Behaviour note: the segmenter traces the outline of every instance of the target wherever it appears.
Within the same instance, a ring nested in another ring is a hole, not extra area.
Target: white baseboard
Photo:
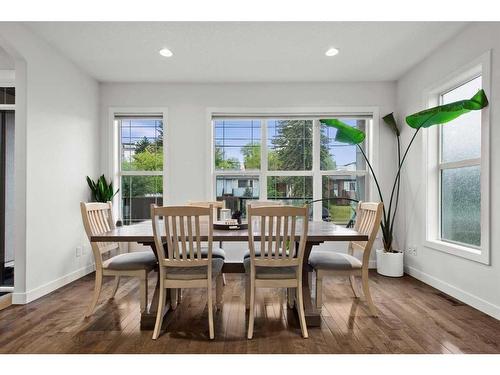
[[[495,318],[496,319],[500,320],[500,306],[495,305],[483,299],[456,287],[435,277],[425,273],[413,267],[405,266],[405,272],[415,278],[447,294],[466,304],[471,306],[482,312]]]
[[[12,304],[27,304],[64,286],[94,271],[96,267],[92,264],[85,267],[79,269],[57,279],[31,290],[24,293],[13,293],[12,298]]]
[[[376,264],[376,260],[375,259],[373,260],[369,260],[369,264],[368,268],[371,269],[375,269],[377,268]]]

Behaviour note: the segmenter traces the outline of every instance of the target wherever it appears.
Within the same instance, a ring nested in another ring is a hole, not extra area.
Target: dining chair
[[[288,288],[289,291],[295,289],[300,326],[304,338],[309,337],[305,320],[302,286],[302,273],[303,261],[308,229],[307,207],[279,206],[267,206],[255,207],[248,205],[248,230],[250,257],[244,260],[245,271],[249,274],[250,284],[249,292],[250,296],[250,304],[248,334],[248,340],[253,337],[255,309],[255,300],[256,288]],[[254,236],[254,229],[258,231],[255,240]],[[259,244],[259,250],[256,249],[256,240]],[[300,242],[296,248],[296,241]]]
[[[114,298],[119,287],[121,276],[137,277],[140,281],[140,310],[144,312],[147,308],[148,295],[147,286],[147,279],[148,273],[156,267],[157,261],[153,251],[146,251],[126,253],[119,254],[105,259],[106,256],[109,256],[111,251],[119,251],[119,243],[97,242],[90,242],[95,262],[96,273],[95,276],[95,285],[93,297],[84,317],[89,317],[93,312],[98,302],[102,287],[103,276],[115,276],[115,282],[111,297]],[[112,203],[90,203],[80,202],[81,213],[84,226],[89,242],[92,236],[107,232],[115,228],[112,212]]]
[[[317,308],[321,308],[322,304],[322,292],[323,278],[326,276],[349,276],[351,287],[355,297],[357,297],[355,276],[361,276],[362,280],[362,288],[366,301],[373,316],[377,316],[377,310],[374,304],[370,293],[369,284],[369,262],[371,250],[375,239],[379,229],[384,204],[376,202],[363,202],[359,201],[356,212],[356,220],[354,229],[363,234],[369,235],[368,241],[351,241],[348,246],[348,250],[347,254],[320,250],[312,252],[309,258],[309,263],[314,269],[316,276],[316,302]],[[360,251],[362,255],[362,261],[354,256],[354,251]]]
[[[224,263],[223,259],[214,257],[212,252],[213,222],[213,206],[206,207],[192,206],[176,206],[158,207],[153,204],[151,210],[153,233],[159,261],[160,284],[159,295],[159,306],[152,338],[157,339],[160,333],[164,313],[166,298],[166,289],[195,288],[207,288],[207,295],[209,330],[209,338],[214,339],[213,310],[212,285],[212,278],[216,277],[216,297],[217,307],[222,305],[222,282],[221,271]],[[201,243],[202,239],[201,228],[202,224],[207,226],[206,256],[203,256]],[[162,242],[164,237],[166,241],[166,252]],[[160,223],[160,218],[164,219]]]
[[[189,201],[188,200],[187,205],[191,206],[195,206],[208,207],[212,204],[214,211],[214,221],[216,221],[218,216],[218,211],[225,208],[225,201]]]
[[[249,200],[246,204],[246,211],[248,217],[248,207],[251,206],[254,208],[259,207],[269,207],[284,206],[283,202],[280,200]],[[245,278],[245,303],[247,311],[250,307],[250,277],[249,273],[246,273]],[[247,260],[250,256],[250,250],[246,250],[243,254],[243,261]],[[287,293],[288,296],[289,306],[292,307],[291,304],[292,294],[290,289]]]
[[[247,202],[247,208],[249,204],[250,205],[255,208],[255,207],[272,206],[283,206],[283,202],[280,200],[251,200]]]

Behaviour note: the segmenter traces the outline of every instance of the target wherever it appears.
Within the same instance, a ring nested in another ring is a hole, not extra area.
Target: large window
[[[427,189],[426,246],[489,265],[489,106],[480,111],[471,111],[448,123],[427,129],[425,134],[427,149]],[[430,106],[450,103],[471,98],[482,88],[489,94],[490,54],[485,54],[474,63],[430,92]]]
[[[115,122],[118,129],[120,145],[119,150],[119,166],[121,209],[121,217],[125,225],[146,220],[150,217],[150,204],[155,203],[161,205],[163,200],[163,139],[164,135],[163,120],[161,116],[115,116]]]
[[[348,146],[335,142],[335,130],[320,123],[320,117],[300,118],[270,118],[235,119],[227,118],[213,120],[214,176],[216,199],[226,201],[226,205],[233,210],[242,210],[244,215],[247,200],[280,200],[287,204],[300,205],[313,200],[324,200],[312,206],[310,213],[315,219],[333,221],[340,224],[347,224],[352,217],[356,200],[364,199],[366,190],[365,177],[367,173],[365,162],[357,146]],[[348,118],[342,117],[341,121],[367,132],[369,118]],[[366,144],[360,146],[366,150]]]
[[[481,184],[480,180],[481,168],[481,111],[472,111],[447,124],[440,128],[440,151],[439,174],[441,190],[440,207],[441,220],[440,227],[441,239],[469,246],[480,247],[481,243]],[[481,75],[455,88],[440,95],[441,104],[445,104],[472,97],[482,86]]]

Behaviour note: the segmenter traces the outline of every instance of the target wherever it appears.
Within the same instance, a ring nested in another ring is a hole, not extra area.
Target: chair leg
[[[166,301],[166,289],[164,288],[162,282],[160,285],[158,304],[158,307],[155,326],[153,333],[152,339],[155,340],[158,338],[160,333],[163,321],[164,312]]]
[[[179,288],[177,294],[178,294],[177,303],[180,304],[181,304],[182,300],[182,295],[183,293],[181,288]]]
[[[115,281],[112,293],[110,299],[113,299],[115,296],[119,287],[120,281],[120,276],[115,276]]]
[[[378,316],[378,312],[377,309],[374,304],[372,299],[369,287],[369,278],[368,269],[363,269],[362,274],[362,283],[363,291],[366,301],[373,316],[376,317]]]
[[[249,274],[246,274],[245,277],[245,306],[247,310],[250,308],[250,278]]]
[[[86,318],[93,314],[94,310],[96,306],[101,292],[102,286],[102,281],[103,277],[102,272],[98,271],[97,269],[95,276],[95,282],[94,293],[90,304],[85,315]]]
[[[299,318],[302,334],[303,338],[308,338],[308,334],[307,327],[305,319],[303,296],[302,284],[300,282],[297,288],[296,287],[297,300],[298,306],[297,307]]]
[[[253,336],[254,324],[255,302],[255,288],[254,281],[252,277],[250,277],[250,292],[249,313],[249,322],[247,338],[252,340]]]
[[[287,304],[288,308],[292,309],[294,306],[295,298],[295,292],[294,288],[287,288]]]
[[[218,274],[216,278],[216,306],[218,310],[221,310],[222,309],[223,299],[223,276],[222,274]]]
[[[356,280],[354,275],[350,275],[349,277],[351,288],[355,297],[356,297],[357,299],[358,295],[356,291]]]
[[[140,308],[141,312],[143,312],[147,310],[148,295],[148,286],[147,275],[146,271],[144,275],[140,280]]]
[[[175,310],[177,308],[178,298],[178,293],[179,289],[175,288],[173,288],[170,290],[171,308],[173,310]]]
[[[321,309],[322,307],[322,275],[320,275],[316,270],[316,287],[315,292],[316,308]]]
[[[226,278],[224,273],[223,275],[222,273],[223,286],[226,286],[227,284]]]
[[[213,313],[213,309],[212,288],[212,283],[210,279],[208,282],[208,302],[207,300],[208,308],[209,329],[209,335],[210,339],[214,339],[214,334]]]

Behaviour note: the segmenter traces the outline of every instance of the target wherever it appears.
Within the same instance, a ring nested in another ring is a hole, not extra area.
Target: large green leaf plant
[[[457,118],[462,115],[474,110],[480,110],[488,106],[488,100],[484,91],[480,89],[471,99],[459,101],[435,107],[415,113],[406,117],[406,123],[415,130],[404,152],[402,154],[401,141],[400,136],[401,132],[393,114],[391,113],[383,117],[384,122],[392,129],[397,141],[397,154],[398,168],[393,182],[389,201],[385,201],[376,175],[361,145],[366,136],[364,132],[356,128],[350,126],[337,119],[320,120],[321,124],[338,129],[335,136],[335,141],[352,145],[356,145],[365,159],[373,178],[379,195],[380,201],[384,203],[384,208],[381,226],[384,249],[387,252],[397,252],[393,247],[393,234],[400,193],[401,171],[409,151],[417,135],[422,128],[428,128],[435,125],[445,124]]]

